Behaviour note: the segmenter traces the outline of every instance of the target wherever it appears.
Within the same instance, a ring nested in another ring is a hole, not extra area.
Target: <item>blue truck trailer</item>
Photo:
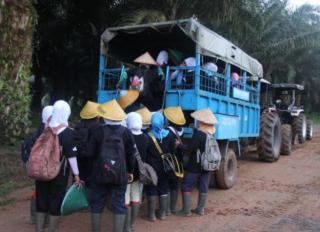
[[[129,87],[125,81],[119,85],[123,73],[136,57],[147,51],[154,55],[163,50],[171,51],[172,56],[185,58],[194,57],[195,64],[191,66],[181,65],[173,63],[166,66],[164,72],[162,103],[158,108],[163,108],[171,106],[181,106],[187,119],[187,123],[184,129],[184,135],[186,139],[192,136],[194,121],[190,116],[193,111],[209,107],[214,113],[219,121],[216,127],[215,137],[219,145],[222,158],[219,170],[213,173],[218,187],[225,189],[231,188],[235,183],[237,172],[237,159],[241,154],[241,141],[251,140],[255,142],[261,160],[272,162],[278,160],[281,148],[281,123],[279,117],[276,113],[264,110],[260,106],[261,81],[263,77],[263,69],[260,63],[229,41],[203,25],[196,19],[191,19],[109,28],[101,35],[101,46],[99,75],[98,102],[101,103],[118,98],[122,91],[126,91]],[[184,81],[177,82],[172,76],[173,72],[180,73]],[[205,63],[209,62],[214,63],[218,68],[214,71],[207,69]],[[241,78],[235,80],[231,78],[234,72]]]

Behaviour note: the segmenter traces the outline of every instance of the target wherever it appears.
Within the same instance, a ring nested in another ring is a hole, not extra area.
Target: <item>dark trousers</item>
[[[193,188],[197,185],[197,187],[200,193],[208,193],[209,179],[210,172],[195,173],[187,172],[183,180],[181,189],[183,193],[184,192],[191,192]]]
[[[92,182],[90,186],[90,196],[89,198],[91,210],[92,213],[102,213],[104,208],[106,204],[108,195],[112,196],[111,197],[112,203],[112,210],[114,214],[125,214],[126,211],[125,206],[125,194],[127,186],[128,185],[116,185],[100,184],[93,182]]]
[[[172,191],[178,191],[179,189],[179,185],[180,187],[181,180],[177,178],[170,178],[168,181],[169,190]]]
[[[169,191],[169,184],[168,179],[159,179],[158,182],[157,186],[150,185],[146,185],[145,187],[146,195],[149,196],[158,196],[167,195]]]
[[[59,216],[60,214],[60,209],[65,193],[66,189],[66,185],[62,183],[57,183],[53,181],[44,182],[38,181],[36,181],[36,211],[39,212],[44,213],[48,213],[51,215],[55,216]]]

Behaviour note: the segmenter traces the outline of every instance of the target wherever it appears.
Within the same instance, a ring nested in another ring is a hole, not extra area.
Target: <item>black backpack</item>
[[[123,140],[123,135],[126,128],[121,126],[117,127],[116,129],[112,129],[112,127],[108,126],[102,126],[104,137],[101,146],[99,155],[97,161],[98,175],[96,176],[97,182],[104,184],[111,184],[120,185],[127,184],[128,178],[126,166],[125,148]]]

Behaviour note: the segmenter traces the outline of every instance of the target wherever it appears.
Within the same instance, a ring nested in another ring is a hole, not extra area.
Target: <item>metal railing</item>
[[[226,96],[227,94],[227,90],[226,92],[227,86],[227,79],[221,74],[205,69],[200,68],[200,89],[206,91],[211,92],[216,94]]]

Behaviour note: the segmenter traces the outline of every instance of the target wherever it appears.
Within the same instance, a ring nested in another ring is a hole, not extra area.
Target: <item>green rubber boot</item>
[[[193,209],[192,212],[193,213],[203,216],[201,215],[204,215],[204,209],[206,201],[207,195],[207,193],[199,193],[198,198],[198,203],[197,208]]]
[[[35,218],[36,216],[36,232],[44,232],[45,223],[46,219],[46,215],[48,214],[44,213],[41,213],[37,212]]]
[[[159,206],[158,216],[160,220],[164,220],[166,219],[167,205],[168,207],[167,195],[163,196],[160,196],[160,200],[159,204],[160,208]]]
[[[131,214],[132,212],[131,217],[131,229],[133,230],[132,228],[137,218],[139,213],[140,205],[132,205],[132,209],[130,210],[132,210]]]
[[[166,216],[170,216],[171,214],[171,193],[169,192],[167,196],[167,203]]]
[[[58,230],[59,218],[60,218],[59,216],[55,216],[49,215],[49,219],[48,232],[57,232]]]
[[[148,208],[147,212],[148,212],[145,218],[149,221],[153,222],[156,221],[156,213],[155,215],[156,208],[156,204],[157,196],[148,196],[147,199],[147,208]]]
[[[177,206],[178,195],[178,191],[171,191],[170,207],[171,213],[175,214],[177,213],[176,204]]]
[[[182,196],[183,203],[183,207],[182,210],[181,210],[176,214],[179,216],[184,217],[188,217],[192,215],[191,210],[191,193],[183,193]]]
[[[129,207],[127,209],[126,207],[125,221],[124,232],[131,232],[131,223],[132,217],[131,219],[132,215],[132,209],[133,208]]]
[[[113,232],[123,232],[125,223],[125,216],[127,215],[117,214],[113,214]]]
[[[92,232],[100,232],[101,226],[101,221],[102,215],[99,213],[91,213],[91,224]]]

